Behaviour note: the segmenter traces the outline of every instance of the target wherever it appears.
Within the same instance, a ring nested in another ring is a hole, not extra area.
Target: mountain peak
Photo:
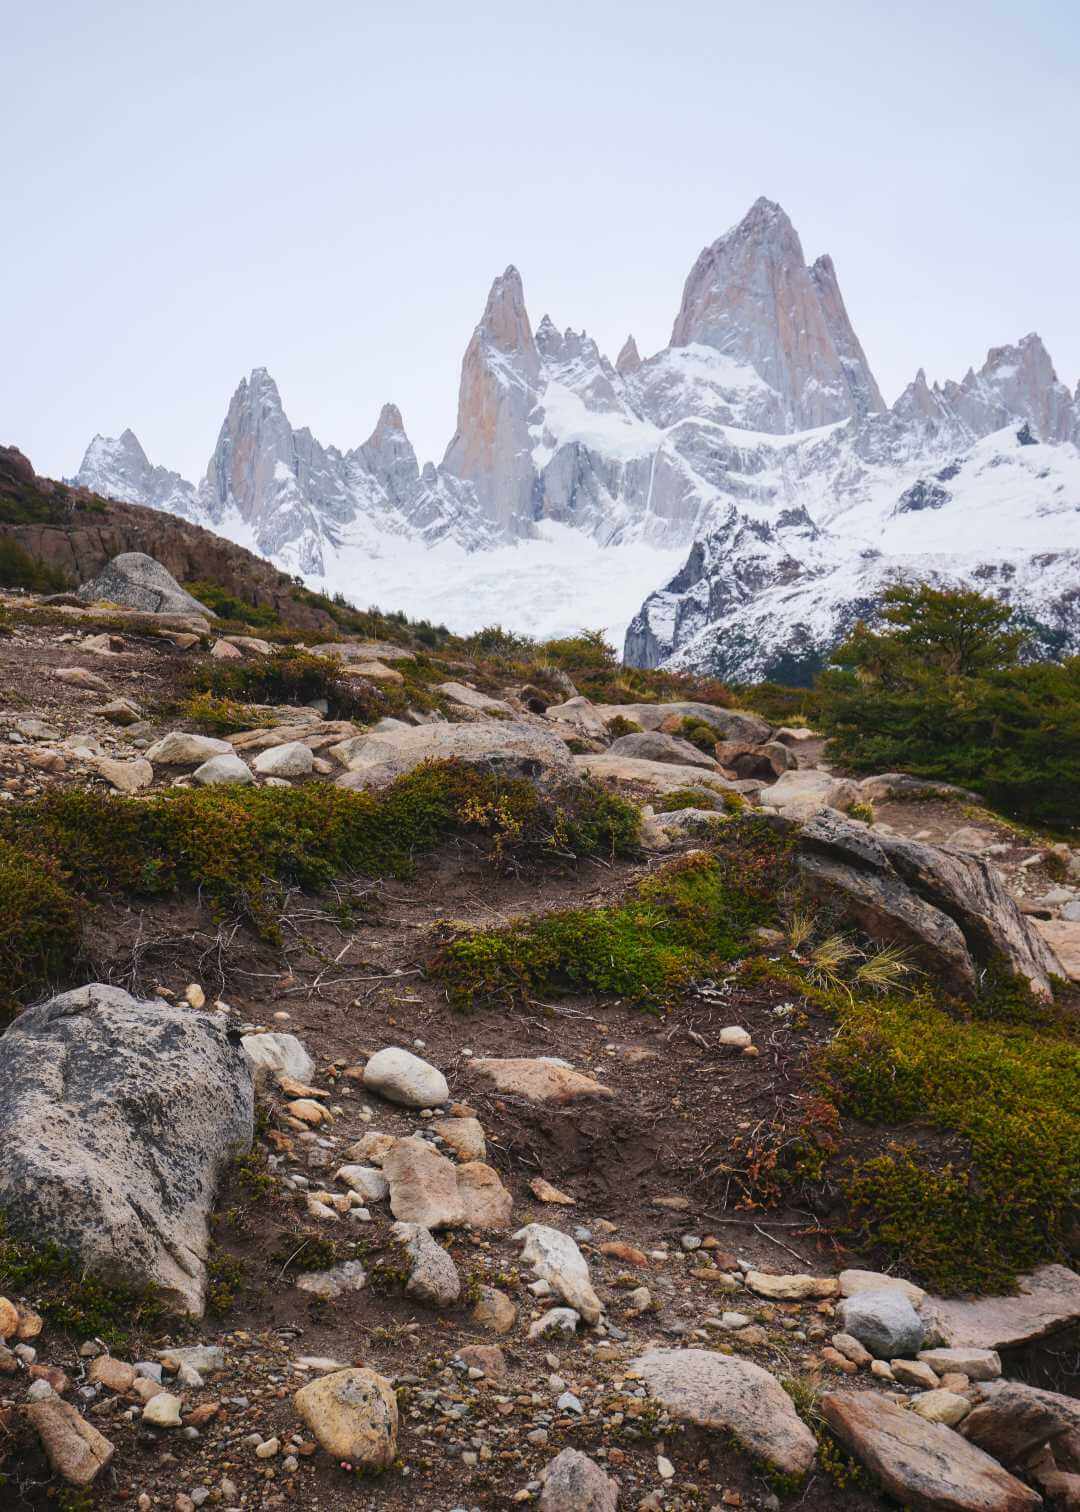
[[[618,355],[615,366],[618,372],[625,375],[635,372],[641,365],[641,359],[634,336],[629,334]]]
[[[808,429],[884,407],[883,401],[843,305],[832,259],[824,255],[809,269],[805,264],[800,238],[781,205],[762,196],[735,227],[702,251],[688,277],[671,340],[672,347],[707,346],[753,370],[778,396],[771,428],[781,431]]]

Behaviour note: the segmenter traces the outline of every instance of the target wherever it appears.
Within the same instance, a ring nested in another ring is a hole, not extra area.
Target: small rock
[[[181,1427],[181,1399],[171,1393],[158,1391],[146,1404],[143,1411],[143,1422],[159,1428]]]
[[[931,1389],[912,1399],[911,1410],[930,1422],[941,1423],[951,1427],[961,1421],[970,1411],[971,1403],[964,1397],[944,1389]]]
[[[351,1368],[324,1376],[307,1384],[295,1394],[294,1404],[301,1419],[314,1435],[323,1449],[335,1460],[374,1470],[386,1469],[393,1463],[396,1453],[399,1415],[396,1398],[390,1381],[371,1369]]]
[[[410,1273],[405,1288],[407,1294],[428,1305],[447,1308],[457,1302],[461,1292],[460,1279],[452,1258],[434,1239],[428,1229],[418,1224],[398,1222],[393,1228],[394,1237],[404,1246],[410,1263]]]
[[[528,1332],[529,1340],[553,1336],[572,1338],[582,1317],[577,1311],[568,1307],[557,1307],[551,1309],[530,1325]]]
[[[513,1327],[517,1318],[517,1307],[507,1295],[498,1289],[486,1285],[480,1287],[479,1296],[471,1314],[473,1322],[498,1334],[509,1332]]]
[[[415,1108],[430,1108],[446,1103],[449,1098],[449,1089],[445,1078],[439,1070],[410,1052],[398,1047],[389,1047],[374,1054],[365,1066],[363,1084],[368,1091],[374,1092],[399,1105]]]
[[[88,1487],[101,1471],[109,1465],[114,1455],[114,1446],[83,1418],[71,1404],[54,1399],[32,1403],[26,1409],[27,1417],[40,1439],[47,1458],[54,1472],[74,1486]]]
[[[917,1357],[940,1375],[958,1371],[974,1381],[994,1380],[1000,1377],[1002,1368],[1000,1355],[994,1349],[955,1348],[936,1348],[920,1351]]]
[[[835,1277],[819,1278],[804,1274],[778,1275],[753,1270],[746,1273],[746,1285],[758,1295],[774,1300],[799,1301],[837,1296],[839,1284]]]
[[[559,1190],[541,1176],[532,1180],[529,1185],[530,1191],[535,1198],[542,1203],[554,1205],[575,1205],[575,1199]]]
[[[925,1331],[923,1323],[907,1296],[898,1287],[886,1290],[861,1292],[846,1298],[839,1304],[838,1311],[845,1332],[853,1336],[877,1358],[886,1359],[914,1356],[922,1347]]]
[[[193,780],[202,786],[212,786],[245,785],[253,783],[255,779],[251,771],[239,756],[231,752],[212,757],[198,766],[192,775]]]
[[[568,1235],[545,1225],[529,1224],[515,1234],[514,1239],[524,1242],[521,1263],[531,1266],[538,1277],[547,1281],[559,1295],[591,1325],[598,1323],[602,1310],[602,1305],[591,1283],[588,1266],[575,1241]]]
[[[746,1029],[739,1026],[728,1026],[721,1029],[719,1036],[719,1042],[723,1045],[742,1049],[752,1045],[752,1036]]]
[[[918,1386],[928,1391],[936,1390],[939,1385],[939,1377],[930,1367],[921,1361],[897,1358],[890,1361],[894,1379],[903,1384]]]
[[[542,1472],[543,1487],[539,1501],[539,1512],[616,1512],[619,1492],[617,1483],[586,1455],[575,1449],[564,1449]]]

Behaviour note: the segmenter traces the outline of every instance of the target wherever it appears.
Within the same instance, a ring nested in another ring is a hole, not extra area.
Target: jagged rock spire
[[[535,472],[531,462],[528,417],[537,402],[542,363],[527,315],[520,273],[511,265],[493,283],[485,309],[466,350],[462,366],[456,430],[442,464],[447,472],[474,485],[481,509],[499,530],[512,534],[525,534],[531,517]]]
[[[615,366],[617,371],[624,375],[636,372],[641,365],[641,359],[634,336],[629,334],[617,357]]]
[[[673,328],[672,347],[704,344],[753,369],[778,394],[777,430],[801,430],[883,407],[881,396],[844,308],[831,259],[824,258],[808,269],[797,232],[780,204],[760,197],[740,223],[701,253],[687,279],[681,307]]]

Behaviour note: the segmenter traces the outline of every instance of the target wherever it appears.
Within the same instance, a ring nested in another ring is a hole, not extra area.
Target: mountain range
[[[196,485],[149,460],[132,431],[92,440],[74,481],[107,496],[172,512],[255,549],[284,569],[359,601],[407,584],[426,601],[401,605],[468,630],[493,617],[517,628],[559,630],[628,620],[624,656],[633,664],[691,669],[743,680],[769,676],[804,681],[858,617],[873,613],[885,584],[899,576],[979,585],[1012,602],[1032,620],[1048,653],[1080,650],[1080,395],[1061,383],[1037,334],[998,348],[960,380],[930,384],[921,370],[891,407],[886,405],[847,313],[831,257],[807,265],[796,229],[779,204],[759,198],[740,223],[702,252],[688,275],[668,347],[643,360],[631,335],[613,364],[584,331],[559,330],[546,315],[533,330],[516,268],[497,277],[463,358],[456,429],[440,465],[420,466],[397,407],[385,405],[368,440],[344,452],[291,425],[271,375],[258,368],[235,391],[203,479]]]

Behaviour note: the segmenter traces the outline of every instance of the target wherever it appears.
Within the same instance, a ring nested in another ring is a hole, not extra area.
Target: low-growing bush
[[[709,796],[703,789],[686,787],[671,789],[654,799],[652,805],[655,813],[676,812],[687,809],[701,809],[719,812],[723,806],[720,793]]]
[[[677,736],[687,741],[709,756],[714,755],[718,737],[716,729],[704,721],[687,715],[681,722],[676,732]]]
[[[23,994],[63,979],[78,956],[81,936],[81,910],[49,853],[31,854],[0,838],[0,1025],[14,1009]]]
[[[445,984],[451,1001],[462,1008],[490,999],[506,1001],[570,991],[614,993],[650,1007],[663,1005],[695,978],[710,975],[742,951],[753,927],[762,922],[775,903],[775,889],[785,870],[785,844],[757,820],[734,822],[728,842],[713,852],[697,851],[674,862],[636,886],[621,903],[593,910],[563,910],[499,930],[473,932],[450,943],[438,954],[432,969]]]
[[[376,794],[329,787],[176,789],[140,800],[83,790],[56,791],[30,803],[5,805],[0,815],[0,963],[9,970],[13,998],[60,977],[78,949],[79,894],[91,898],[110,894],[160,896],[196,889],[216,910],[237,912],[274,939],[283,887],[291,884],[316,891],[342,875],[397,876],[409,873],[415,855],[431,849],[451,833],[471,830],[489,841],[501,860],[565,860],[588,854],[625,855],[636,847],[639,816],[633,807],[593,785],[569,790],[562,800],[543,798],[527,780],[505,781],[454,763],[428,763]]]

